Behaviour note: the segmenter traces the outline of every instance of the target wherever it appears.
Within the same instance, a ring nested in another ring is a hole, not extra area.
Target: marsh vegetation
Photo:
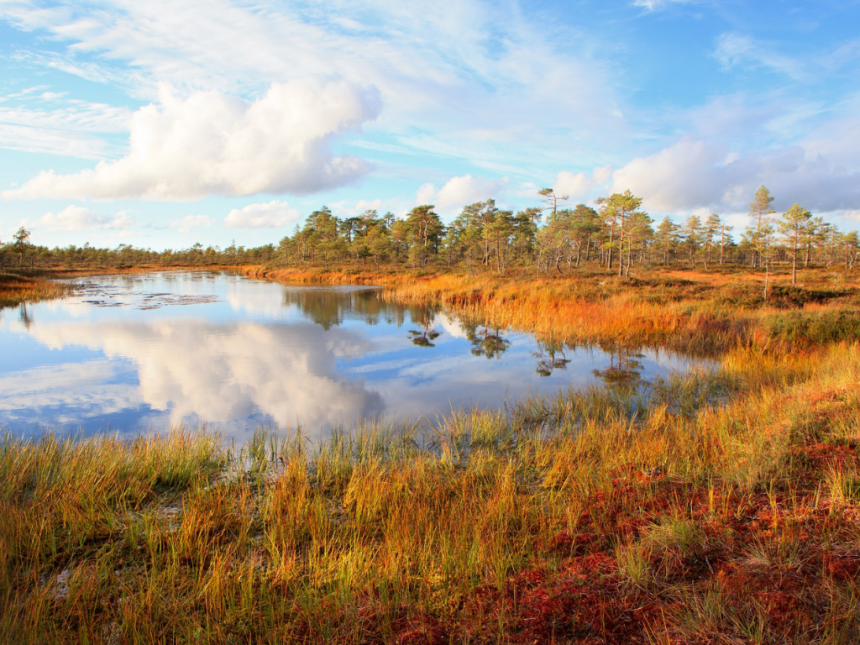
[[[850,272],[800,272],[803,288],[777,283],[765,303],[757,272],[673,272],[622,281],[597,272],[566,279],[524,278],[431,272],[421,275],[248,268],[247,273],[286,280],[383,284],[384,298],[401,303],[433,303],[484,318],[476,333],[478,348],[504,326],[528,328],[545,337],[538,366],[549,370],[567,360],[558,342],[597,341],[609,348],[661,344],[720,357],[715,366],[625,387],[624,368],[637,357],[620,349],[609,367],[611,382],[524,399],[504,410],[463,409],[419,422],[365,422],[336,432],[323,442],[259,432],[241,448],[211,435],[175,431],[128,440],[103,436],[73,441],[48,435],[27,442],[8,435],[0,448],[0,558],[1,640],[16,642],[79,642],[588,643],[854,643],[859,637],[860,510],[860,357],[857,280]],[[419,323],[414,337],[434,341]]]
[[[7,436],[0,447],[2,577],[0,634],[6,642],[341,642],[345,643],[654,642],[855,642],[858,636],[857,535],[860,347],[842,341],[813,356],[786,358],[741,348],[729,353],[720,369],[657,382],[643,398],[630,389],[595,388],[525,401],[507,412],[455,411],[425,428],[364,424],[311,447],[301,438],[258,435],[240,451],[230,449],[211,436],[178,432],[127,441],[104,437],[76,441],[47,436],[27,443]]]

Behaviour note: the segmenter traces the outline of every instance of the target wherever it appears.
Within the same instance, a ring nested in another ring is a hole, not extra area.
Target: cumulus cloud
[[[367,211],[372,210],[378,211],[383,207],[383,200],[379,199],[368,200],[362,199],[356,202],[351,208],[345,210],[351,215],[359,215]]]
[[[289,206],[287,202],[274,200],[267,203],[257,203],[248,205],[241,209],[232,209],[225,218],[224,225],[228,228],[276,228],[285,226],[296,221],[301,217],[298,210]]]
[[[3,192],[6,199],[59,198],[127,199],[131,198],[192,200],[211,195],[249,195],[261,193],[285,193],[306,194],[338,187],[362,177],[369,169],[365,161],[351,156],[334,156],[331,144],[348,130],[355,130],[380,113],[379,93],[342,81],[323,82],[304,78],[284,84],[274,83],[263,97],[253,103],[215,91],[196,92],[184,99],[162,86],[159,103],[143,107],[130,118],[130,154],[116,161],[102,162],[92,169],[64,176],[45,170],[19,188]]]
[[[601,167],[595,168],[590,176],[583,173],[575,173],[568,171],[562,171],[558,173],[556,180],[552,188],[557,195],[566,195],[572,198],[576,198],[584,196],[605,182],[610,178],[612,170],[610,166]]]
[[[776,198],[775,206],[782,210],[796,201],[809,208],[824,212],[860,208],[860,174],[833,163],[824,155],[811,153],[800,146],[772,150],[766,153],[740,153],[731,151],[724,145],[685,138],[653,155],[635,159],[614,173],[612,191],[617,192],[628,189],[645,199],[646,208],[668,211],[702,208],[746,209],[757,187],[764,183]]]
[[[125,230],[137,225],[136,221],[131,217],[127,211],[121,211],[112,217],[107,217],[99,215],[87,208],[80,206],[70,205],[57,213],[48,212],[39,219],[35,224],[53,231],[77,231],[93,229],[104,229]],[[29,226],[33,224],[28,222]]]
[[[457,319],[450,315],[443,312],[438,314],[436,320],[445,332],[453,338],[467,339],[467,334],[461,323]]]
[[[496,180],[481,178],[475,178],[470,174],[451,178],[441,189],[437,190],[434,184],[430,183],[422,184],[416,194],[416,203],[421,204],[434,204],[440,211],[450,211],[472,203],[497,197],[500,192],[505,188],[508,182],[507,178]]]
[[[188,234],[194,229],[203,227],[208,228],[213,222],[212,218],[204,215],[188,215],[179,220],[172,222],[170,226],[177,229],[178,232],[182,234]]]

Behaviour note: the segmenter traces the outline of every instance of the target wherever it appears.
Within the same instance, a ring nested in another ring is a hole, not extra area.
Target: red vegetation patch
[[[442,645],[449,642],[446,630],[442,626],[439,620],[427,614],[412,614],[401,616],[394,620],[392,625],[394,633],[393,644],[398,645]]]

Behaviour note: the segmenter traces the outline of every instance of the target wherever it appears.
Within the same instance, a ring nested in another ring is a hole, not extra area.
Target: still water
[[[635,383],[691,366],[691,360],[664,351],[635,353],[593,348],[566,348],[538,342],[531,336],[459,320],[445,311],[385,303],[374,288],[294,286],[251,280],[228,273],[168,272],[154,274],[92,277],[75,281],[76,293],[64,299],[0,311],[0,428],[28,437],[53,429],[62,432],[138,432],[204,424],[240,441],[258,426],[295,427],[299,422],[307,434],[321,433],[338,424],[350,425],[359,417],[419,418],[466,406],[500,407],[528,393],[548,393],[596,382]]]

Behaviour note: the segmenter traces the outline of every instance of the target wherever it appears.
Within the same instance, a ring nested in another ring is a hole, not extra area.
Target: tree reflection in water
[[[564,345],[555,341],[551,341],[547,342],[537,341],[539,351],[531,354],[539,359],[535,371],[541,377],[547,377],[551,375],[554,370],[565,370],[570,361],[564,354]]]
[[[360,289],[351,291],[332,289],[306,287],[301,289],[289,289],[283,292],[284,305],[296,307],[305,317],[326,330],[339,326],[350,316],[362,318],[367,325],[377,324],[382,319],[391,324],[401,325],[405,320],[405,314],[408,308],[404,306],[386,302],[379,297],[379,289]]]
[[[359,289],[351,291],[332,289],[303,288],[284,291],[284,304],[295,307],[307,318],[327,331],[342,324],[349,317],[362,319],[368,326],[383,322],[400,326],[409,319],[421,328],[409,330],[408,337],[413,344],[420,347],[435,347],[433,341],[442,334],[434,328],[434,323],[440,307],[424,305],[407,305],[386,301],[380,297],[380,291],[376,289]]]
[[[642,372],[644,368],[642,361],[644,355],[617,343],[613,345],[599,344],[600,349],[609,355],[610,363],[608,367],[598,370],[593,370],[593,374],[609,386],[621,389],[636,389],[642,384]]]
[[[507,350],[510,346],[511,342],[501,334],[501,329],[497,327],[493,328],[486,324],[481,325],[473,323],[468,323],[464,322],[462,326],[467,339],[472,345],[471,354],[475,356],[483,356],[489,359],[499,359]]]
[[[409,330],[408,334],[412,343],[417,346],[422,347],[436,347],[432,341],[442,335],[432,327],[436,316],[436,309],[427,307],[429,308],[410,309],[410,319],[421,326],[421,330]]]
[[[24,327],[28,330],[32,327],[33,321],[27,306],[22,302],[19,307],[19,320]]]

